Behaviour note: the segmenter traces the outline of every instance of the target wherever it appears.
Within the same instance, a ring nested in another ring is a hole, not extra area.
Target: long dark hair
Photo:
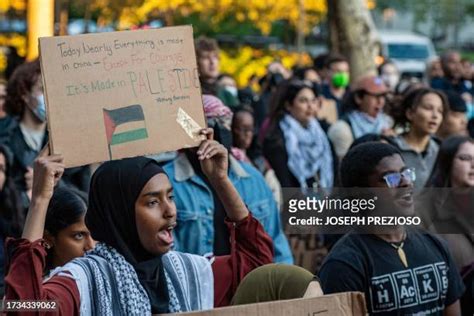
[[[54,237],[62,230],[73,224],[78,222],[82,216],[84,216],[87,210],[87,196],[82,192],[67,186],[63,186],[55,189],[54,193],[50,201],[47,212],[45,223],[45,230]]]
[[[342,110],[343,114],[347,114],[352,111],[357,110],[359,109],[359,105],[356,101],[356,97],[361,99],[362,98],[363,98],[366,93],[366,91],[362,90],[359,90],[355,91],[350,91],[344,95],[343,99],[342,100]]]
[[[451,183],[450,178],[451,178],[452,166],[454,158],[460,147],[462,145],[467,142],[474,143],[474,139],[473,139],[468,136],[451,136],[443,141],[439,149],[437,159],[435,165],[426,185],[428,187],[450,187]]]
[[[0,219],[0,227],[3,221],[4,226],[1,233],[5,236],[20,237],[23,228],[25,217],[25,210],[21,201],[21,197],[20,193],[16,187],[11,174],[11,168],[13,160],[13,157],[8,147],[0,144],[0,155],[3,155],[5,159],[5,182],[3,188],[0,192]]]
[[[277,88],[276,92],[275,92],[270,101],[270,121],[272,125],[279,121],[284,115],[287,111],[285,107],[286,103],[292,104],[299,92],[304,89],[307,88],[311,90],[315,93],[315,96],[318,96],[317,91],[309,84],[304,81],[295,79],[290,79],[292,80],[282,82]]]
[[[410,123],[406,115],[408,109],[415,110],[420,104],[424,96],[428,94],[433,94],[437,95],[441,98],[443,107],[443,117],[445,116],[449,108],[447,99],[444,93],[438,90],[426,87],[422,87],[408,92],[398,104],[393,104],[390,110],[391,114],[395,121],[395,126],[404,128],[408,127]]]
[[[7,96],[5,102],[5,108],[8,113],[13,116],[17,116],[21,118],[23,115],[27,106],[27,102],[24,97],[30,95],[34,86],[41,74],[40,63],[38,59],[22,64],[16,68],[8,82],[7,89]]]
[[[73,224],[78,222],[82,216],[84,216],[87,210],[87,197],[83,192],[67,186],[62,186],[55,189],[55,190],[48,206],[45,222],[45,232],[53,237],[57,236],[59,232]],[[47,251],[46,264],[46,268],[45,272],[52,268],[53,268],[53,251]]]

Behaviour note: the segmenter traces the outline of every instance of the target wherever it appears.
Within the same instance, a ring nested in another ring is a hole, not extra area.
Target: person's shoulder
[[[439,77],[441,78],[433,78],[430,83],[431,87],[435,89],[445,89],[446,87],[446,83],[447,83],[444,77]]]
[[[323,83],[321,86],[321,94],[326,98],[332,98],[332,93],[331,95],[330,87],[328,83]]]
[[[326,261],[335,260],[344,261],[349,263],[355,259],[353,258],[362,258],[362,253],[361,249],[363,248],[363,235],[355,233],[347,233],[336,242],[327,256]]]
[[[4,134],[11,133],[12,130],[19,125],[18,120],[9,115],[8,115],[3,118],[0,119],[0,134]]]
[[[445,255],[449,254],[449,247],[447,241],[439,236],[430,232],[415,230],[410,230],[409,233],[411,237],[412,238],[416,241],[428,246],[429,247],[433,247],[437,249]]]
[[[15,123],[14,125],[5,136],[9,137],[7,138],[9,139],[5,141],[5,144],[9,146],[11,150],[15,152],[24,150],[28,149],[22,132],[19,123]]]
[[[92,268],[93,261],[97,265],[106,266],[110,263],[107,260],[99,256],[91,254],[89,254],[86,256],[78,257],[66,263],[65,265],[57,267],[50,271],[45,279],[45,282],[51,279],[55,276],[64,276],[72,278],[78,280],[83,280],[87,279],[86,275]]]
[[[350,126],[346,118],[344,117],[339,118],[336,122],[331,125],[331,129],[335,129],[348,128],[350,129]]]
[[[233,176],[231,181],[239,181],[241,185],[246,188],[242,193],[248,197],[247,193],[252,192],[251,195],[255,197],[267,197],[272,196],[271,190],[268,186],[262,173],[257,169],[249,163],[245,162],[238,161],[234,158],[232,164],[237,163],[238,167],[234,165],[231,169],[232,171],[237,177]],[[241,187],[240,185],[237,187]]]
[[[188,159],[185,154],[186,153],[180,152],[178,152],[176,156],[172,159],[163,164],[162,167],[163,169],[169,177],[174,179],[175,175],[175,170],[178,169],[186,167],[187,168],[191,166],[187,166],[190,164]]]
[[[177,158],[174,159],[170,161],[169,161],[162,166],[163,170],[165,170],[165,171],[168,175],[169,176],[173,175],[170,173],[169,172],[174,170],[174,166],[175,160]]]
[[[432,135],[430,138],[430,146],[434,146],[432,147],[437,150],[440,146],[442,142],[442,140],[438,137],[436,135]]]
[[[280,121],[272,123],[271,123],[263,141],[263,146],[264,150],[267,148],[284,147],[284,141],[285,143],[284,135],[279,123]]]
[[[173,265],[177,262],[184,262],[186,265],[186,262],[203,265],[210,265],[211,261],[213,261],[213,256],[211,256],[211,254],[203,256],[195,254],[188,253],[177,251],[172,250],[163,255],[163,259],[168,261]]]
[[[410,234],[423,241],[430,241],[438,245],[440,245],[447,248],[447,244],[444,239],[435,234],[430,232],[422,231],[415,229],[409,231],[409,235]]]
[[[334,136],[343,134],[352,135],[351,127],[347,121],[343,119],[339,119],[329,127],[328,132],[328,136],[332,137]]]
[[[247,162],[242,161],[238,161],[235,159],[232,163],[238,164],[250,177],[254,177],[259,180],[264,181],[264,178],[261,172],[255,167],[251,164]]]
[[[280,120],[271,122],[269,124],[268,130],[266,135],[265,140],[274,140],[272,139],[283,137],[283,132],[280,125],[281,119]]]
[[[407,143],[402,135],[395,135],[397,136],[392,136],[388,138],[389,143],[397,148],[402,154],[405,159],[412,156],[412,154],[418,155]]]
[[[320,126],[325,133],[326,135],[328,131],[332,124],[330,123],[325,119],[317,119],[318,122]]]
[[[397,135],[393,136],[388,136],[387,138],[391,145],[395,146],[396,147],[400,147],[403,140],[401,136],[402,135]]]
[[[320,271],[331,271],[335,269],[339,270],[345,267],[345,268],[363,273],[368,260],[364,255],[363,236],[355,234],[348,233],[338,240],[324,260]],[[347,271],[339,271],[343,274]]]

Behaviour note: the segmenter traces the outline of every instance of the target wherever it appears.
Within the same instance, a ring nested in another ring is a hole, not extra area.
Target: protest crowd
[[[313,67],[286,69],[278,59],[272,62],[259,82],[259,92],[251,85],[240,89],[232,75],[220,73],[219,47],[214,39],[199,37],[194,42],[205,116],[208,126],[200,131],[204,139],[199,146],[155,155],[113,160],[94,165],[66,169],[61,154],[51,154],[48,149],[47,115],[40,64],[37,60],[20,64],[6,81],[0,81],[0,287],[0,296],[10,300],[55,300],[62,315],[141,315],[206,310],[211,308],[356,291],[364,293],[368,312],[377,315],[472,315],[474,311],[474,231],[455,218],[449,220],[460,227],[458,234],[442,234],[434,221],[423,232],[398,225],[374,234],[348,233],[342,236],[329,235],[322,239],[327,251],[319,266],[299,267],[286,230],[284,188],[371,188],[404,189],[406,193],[397,199],[398,207],[412,208],[414,191],[426,188],[474,188],[474,67],[451,49],[428,65],[425,79],[403,78],[395,64],[388,60],[378,67],[378,74],[369,74],[353,79],[349,76],[351,65],[345,56],[329,52],[315,57]],[[448,202],[459,213],[474,215],[472,193],[432,201],[432,218],[441,213]]]

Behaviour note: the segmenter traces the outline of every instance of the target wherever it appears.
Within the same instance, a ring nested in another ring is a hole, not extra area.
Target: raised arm
[[[36,160],[34,165],[32,193],[32,197],[23,232],[22,238],[29,240],[28,241],[33,242],[43,237],[45,221],[48,205],[54,191],[55,186],[63,174],[65,166],[64,167],[62,155],[55,155],[47,156],[47,148],[45,148]]]
[[[56,310],[62,315],[79,315],[79,294],[76,283],[72,278],[64,277],[54,277],[47,282],[43,284],[43,273],[45,266],[47,253],[42,239],[44,230],[45,219],[49,202],[52,196],[54,189],[64,170],[63,159],[60,155],[47,156],[46,149],[40,155],[35,162],[33,179],[32,198],[24,228],[22,239],[11,239],[7,241],[6,253],[7,259],[5,283],[6,287],[6,300],[40,300],[55,301]],[[32,313],[23,313],[28,316]],[[42,312],[36,315],[46,314]],[[15,315],[22,315],[22,312]]]
[[[207,139],[202,142],[197,153],[201,166],[202,170],[215,190],[224,207],[226,213],[229,220],[233,222],[238,222],[246,218],[249,214],[248,210],[238,192],[228,177],[228,153],[225,147],[213,139],[213,130],[208,128],[201,130],[201,134],[206,135]]]
[[[202,169],[217,193],[225,209],[228,219],[226,223],[230,231],[231,255],[216,257],[213,265],[214,281],[215,307],[227,306],[230,302],[240,281],[252,270],[262,265],[271,263],[273,259],[273,242],[262,226],[249,212],[239,194],[228,177],[228,157],[227,150],[220,144],[212,140],[212,128],[201,131],[209,138],[201,144],[198,153]]]

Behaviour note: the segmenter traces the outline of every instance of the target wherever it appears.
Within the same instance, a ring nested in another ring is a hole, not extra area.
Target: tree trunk
[[[69,1],[60,1],[59,23],[59,35],[62,36],[69,34],[67,28],[68,24],[69,6]]]
[[[363,75],[376,73],[375,59],[378,53],[377,36],[375,26],[366,4],[366,0],[327,0],[329,13],[328,13],[330,29],[331,51],[339,52],[349,58],[351,69],[351,76],[353,80]]]
[[[341,53],[339,40],[338,33],[338,29],[337,24],[338,26],[336,15],[336,8],[335,1],[333,0],[327,0],[328,16],[329,39],[329,43],[328,44],[330,48],[330,51],[336,53]]]
[[[84,22],[85,24],[84,33],[89,33],[89,24],[91,20],[92,14],[90,7],[90,1],[85,1],[84,16]]]
[[[299,13],[297,29],[297,42],[296,44],[299,55],[298,62],[298,66],[302,66],[302,53],[304,52],[305,40],[305,35],[304,31],[305,25],[305,13],[304,0],[300,0],[298,1]]]

